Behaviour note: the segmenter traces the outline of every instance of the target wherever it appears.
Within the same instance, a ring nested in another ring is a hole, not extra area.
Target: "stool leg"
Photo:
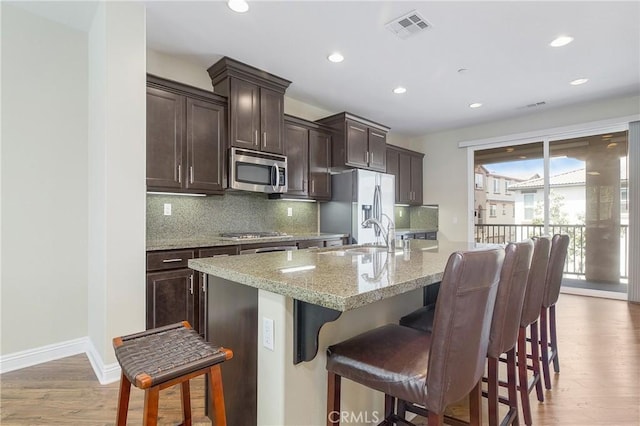
[[[536,391],[537,398],[539,402],[544,402],[544,396],[542,384],[542,380],[540,368],[540,354],[539,352],[540,342],[538,334],[538,322],[536,321],[530,325],[532,356],[532,363],[534,375],[534,379]]]
[[[498,383],[499,379],[498,374],[498,359],[489,357],[487,360],[488,364],[487,375],[487,385],[488,389],[487,396],[488,405],[489,425],[492,426],[497,426],[499,422],[498,421]]]
[[[335,424],[339,425],[341,416],[340,409],[341,378],[342,377],[332,372],[328,372],[327,402],[327,426],[335,425]]]
[[[470,420],[470,426],[482,426],[482,391],[481,387],[482,381],[481,378],[469,394]]]
[[[127,418],[131,384],[127,377],[122,372],[120,382],[119,395],[117,409],[117,415],[116,426],[126,426],[126,422]]]
[[[155,386],[145,390],[144,410],[143,417],[143,426],[157,426],[158,414],[159,390],[159,386]]]
[[[527,358],[526,337],[526,327],[520,327],[519,332],[517,346],[517,363],[519,375],[519,388],[523,412],[524,422],[527,426],[532,425],[532,420],[528,388]]]
[[[547,315],[547,308],[543,307],[542,306],[540,314],[540,344],[541,360],[544,379],[545,387],[548,390],[552,388],[551,383],[549,365],[549,355]]]
[[[443,426],[444,424],[444,418],[443,414],[437,414],[430,411],[428,413],[428,423],[427,421],[428,426]]]
[[[183,414],[183,421],[182,426],[192,426],[192,416],[190,400],[190,389],[189,380],[185,380],[185,381],[181,383],[181,391]]]
[[[387,394],[385,394],[385,419],[389,418],[395,414],[395,410],[396,400],[395,398]]]
[[[215,422],[213,423],[217,426],[226,426],[226,416],[224,399],[223,386],[220,365],[212,366],[208,375],[209,377],[209,383],[211,391],[210,393],[211,400],[213,407]]]
[[[512,421],[512,425],[519,426],[518,411],[517,395],[516,372],[516,360],[515,347],[507,352],[507,373],[508,395],[510,410],[510,416],[512,412],[514,417]]]
[[[552,352],[551,359],[553,360],[554,370],[558,374],[560,371],[559,361],[558,354],[557,337],[556,322],[556,305],[552,305],[549,309],[549,316],[550,314],[549,323],[550,330],[551,352]]]

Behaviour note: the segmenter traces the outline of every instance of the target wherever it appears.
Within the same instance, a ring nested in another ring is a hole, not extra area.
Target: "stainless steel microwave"
[[[229,187],[233,189],[257,192],[272,193],[283,193],[287,192],[287,157],[285,156],[233,147],[230,150],[229,173]]]

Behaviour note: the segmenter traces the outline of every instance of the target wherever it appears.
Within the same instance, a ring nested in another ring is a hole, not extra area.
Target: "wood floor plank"
[[[545,392],[545,403],[538,403],[533,392],[531,396],[533,423],[542,426],[591,426],[601,425],[640,426],[640,318],[640,305],[621,301],[562,294],[557,309],[560,366],[562,371],[558,374],[552,373],[552,390]],[[118,392],[118,383],[103,386],[96,380],[86,355],[78,355],[0,375],[0,425],[5,426],[46,425],[114,425]],[[175,425],[182,421],[180,386],[160,392],[159,425]],[[204,377],[199,377],[191,381],[193,425],[210,425],[210,421],[204,414]],[[127,425],[140,425],[142,419],[144,392],[132,386]],[[467,416],[465,405],[451,407],[450,412],[461,417]],[[316,398],[326,398],[325,383],[320,383]],[[482,413],[487,412],[486,403]]]

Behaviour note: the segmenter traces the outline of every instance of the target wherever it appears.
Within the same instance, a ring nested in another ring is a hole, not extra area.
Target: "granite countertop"
[[[183,239],[147,240],[146,245],[147,251],[162,250],[195,248],[236,245],[241,244],[246,244],[270,242],[296,241],[301,240],[328,239],[348,237],[348,234],[316,233],[306,233],[302,234],[292,234],[288,236],[272,237],[254,239],[240,240],[234,240],[224,239],[220,237],[213,236],[207,237],[198,237]]]
[[[372,253],[364,253],[363,246],[344,246],[335,248],[313,249],[213,258],[191,259],[188,263],[190,268],[221,278],[339,311],[346,311],[419,288],[440,281],[450,254],[458,250],[466,250],[477,246],[473,243],[454,243],[440,244],[435,240],[412,240],[409,252],[386,253],[386,249]]]

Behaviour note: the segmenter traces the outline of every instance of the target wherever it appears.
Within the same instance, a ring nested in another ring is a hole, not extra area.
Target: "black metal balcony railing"
[[[544,225],[491,224],[475,224],[475,242],[504,244],[508,242],[519,241],[544,234]],[[571,238],[564,270],[565,273],[583,276],[585,272],[586,229],[586,225],[549,225],[548,235],[567,234]],[[621,261],[620,278],[628,278],[628,252],[629,248],[628,237],[628,225],[620,225],[620,239],[621,245],[620,257]]]

